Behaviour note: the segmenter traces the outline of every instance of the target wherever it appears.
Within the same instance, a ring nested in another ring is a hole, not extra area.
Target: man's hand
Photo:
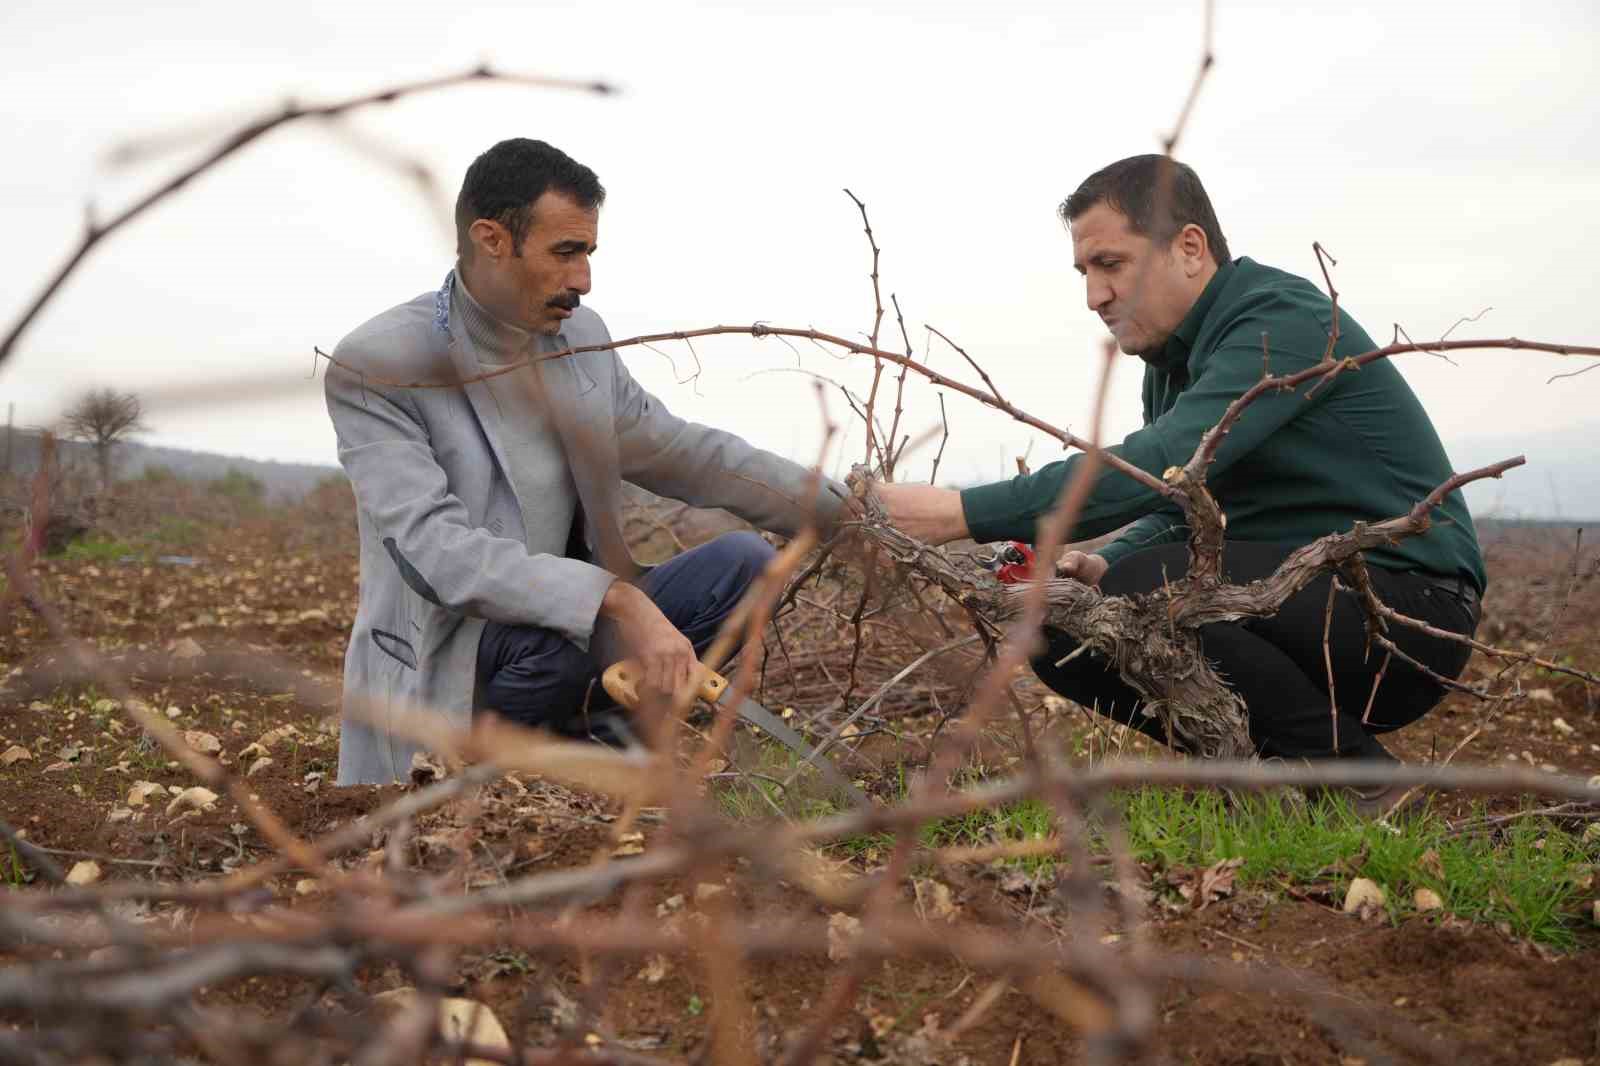
[[[641,697],[647,689],[656,694],[670,696],[687,683],[698,663],[692,644],[666,617],[647,594],[628,582],[617,580],[606,592],[599,609],[600,615],[609,619],[616,625],[626,655],[638,663],[642,671]]]
[[[1073,550],[1068,550],[1058,560],[1056,566],[1057,577],[1072,578],[1091,586],[1097,586],[1109,567],[1107,560],[1096,554]]]
[[[925,543],[937,545],[970,536],[959,492],[922,484],[879,483],[873,487],[886,509],[889,523],[908,535]]]

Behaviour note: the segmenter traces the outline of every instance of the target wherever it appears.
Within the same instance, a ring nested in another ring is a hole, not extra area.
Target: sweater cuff
[[[1016,491],[1011,481],[1001,481],[960,490],[960,501],[970,537],[979,544],[1003,540],[1032,541],[1035,523],[1032,516],[1025,516],[1016,502]]]
[[[1108,566],[1113,565],[1121,559],[1135,551],[1138,547],[1130,538],[1124,537],[1100,546],[1091,553],[1099,556],[1107,562]]]

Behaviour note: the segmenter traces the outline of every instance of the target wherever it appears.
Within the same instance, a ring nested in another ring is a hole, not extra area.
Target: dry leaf
[[[11,745],[0,757],[0,765],[10,766],[19,761],[32,759],[33,755],[28,749],[19,745]]]
[[[100,880],[102,873],[100,866],[92,860],[86,860],[75,863],[65,878],[67,884],[77,886],[85,886]]]
[[[258,757],[266,756],[269,749],[260,742],[255,741],[241,749],[238,756],[241,762]]]
[[[1413,896],[1413,902],[1416,909],[1421,912],[1425,912],[1442,909],[1445,904],[1439,894],[1431,889],[1425,887],[1416,889]]]
[[[644,850],[644,838],[641,832],[630,832],[622,835],[618,838],[619,846],[611,852],[612,857],[623,857],[642,854]]]
[[[1386,895],[1381,887],[1368,878],[1356,878],[1350,883],[1342,908],[1345,913],[1359,914],[1364,920],[1382,910],[1386,901]]]
[[[853,950],[853,942],[860,936],[861,924],[859,918],[837,911],[829,920],[827,934],[827,951],[829,959],[836,962],[849,957]]]
[[[149,798],[167,795],[168,791],[166,787],[158,783],[147,781],[138,781],[133,785],[128,794],[126,802],[130,807],[140,807],[145,806]]]
[[[1418,867],[1424,872],[1431,875],[1435,878],[1441,880],[1445,879],[1445,872],[1443,868],[1439,853],[1433,849],[1427,849],[1418,860]]]
[[[170,815],[182,810],[208,810],[212,808],[219,797],[216,793],[202,786],[194,786],[178,793],[167,806],[166,813]]]
[[[222,747],[220,740],[213,734],[198,730],[190,730],[183,733],[184,742],[192,749],[203,754],[215,754],[221,751]]]
[[[133,811],[127,807],[119,807],[111,810],[108,814],[107,819],[108,823],[117,824],[128,820],[133,817]]]
[[[49,773],[66,771],[74,768],[74,764],[65,760],[61,760],[52,763],[44,768],[44,772]]]
[[[635,976],[649,984],[658,984],[665,978],[669,970],[669,964],[667,958],[663,955],[657,954],[649,957],[644,966]]]
[[[1215,900],[1232,894],[1237,870],[1245,863],[1241,857],[1219,861],[1207,869],[1201,876],[1198,888],[1198,901],[1196,909],[1202,909]]]
[[[1553,691],[1548,688],[1541,688],[1528,691],[1526,695],[1531,700],[1538,702],[1552,703],[1556,701]]]
[[[253,776],[259,771],[267,768],[274,764],[274,760],[266,756],[262,756],[254,761],[247,770],[246,777]]]

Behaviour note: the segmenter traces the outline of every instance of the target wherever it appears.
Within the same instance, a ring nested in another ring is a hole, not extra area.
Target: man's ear
[[[1193,278],[1199,275],[1204,269],[1209,252],[1208,240],[1203,229],[1198,224],[1190,223],[1185,225],[1175,238],[1175,247],[1183,266],[1186,276]]]
[[[509,255],[512,248],[511,235],[508,229],[498,221],[480,218],[474,221],[468,229],[468,237],[476,252],[492,259],[500,259]]]

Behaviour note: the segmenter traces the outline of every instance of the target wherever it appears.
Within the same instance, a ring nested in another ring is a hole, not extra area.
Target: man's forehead
[[[1075,259],[1080,261],[1110,247],[1122,246],[1135,236],[1128,227],[1126,217],[1103,202],[1095,205],[1069,221],[1069,228],[1074,247]]]
[[[597,231],[599,211],[597,207],[585,207],[563,193],[548,190],[535,201],[533,209],[533,229],[545,237],[555,240],[592,240]]]

